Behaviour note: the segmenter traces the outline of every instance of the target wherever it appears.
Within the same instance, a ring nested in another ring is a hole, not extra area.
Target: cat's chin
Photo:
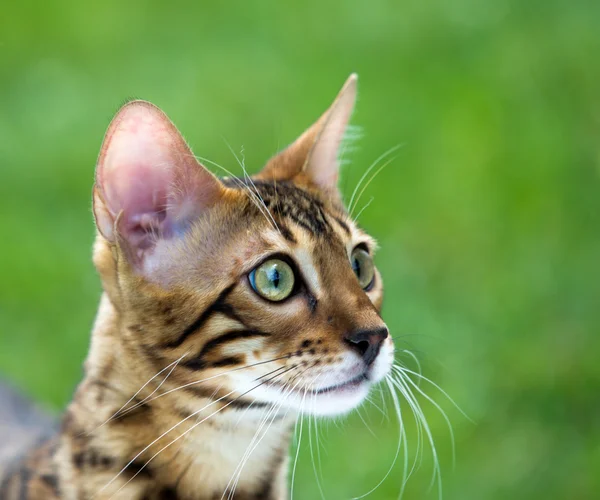
[[[319,416],[335,416],[347,413],[359,406],[364,401],[368,394],[372,384],[363,378],[359,381],[350,381],[346,383],[312,395],[310,403],[304,405],[304,412]]]

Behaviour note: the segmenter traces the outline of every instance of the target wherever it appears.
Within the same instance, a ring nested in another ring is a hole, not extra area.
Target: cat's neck
[[[42,460],[50,461],[61,492],[56,498],[97,499],[221,498],[222,493],[235,489],[234,499],[259,498],[279,500],[286,497],[287,458],[294,416],[251,407],[244,411],[227,411],[219,401],[207,399],[196,413],[177,409],[177,392],[163,397],[156,397],[166,390],[166,384],[159,387],[167,372],[149,382],[140,366],[132,366],[126,362],[126,350],[131,348],[122,341],[122,322],[116,309],[105,294],[101,302],[92,337],[92,344],[85,365],[85,374],[66,413],[57,445],[43,452]],[[40,467],[38,450],[35,467],[30,467],[30,474]],[[46,493],[41,496],[29,495],[27,499],[50,498]]]

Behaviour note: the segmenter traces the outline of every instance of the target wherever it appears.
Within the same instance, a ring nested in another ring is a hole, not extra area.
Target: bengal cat
[[[13,459],[0,468],[0,496],[1,500],[94,499],[287,499],[288,448],[299,411],[320,416],[343,414],[358,406],[392,368],[395,347],[380,313],[383,289],[381,277],[373,263],[374,241],[349,217],[338,190],[339,149],[354,106],[357,76],[352,75],[326,113],[255,176],[217,178],[199,162],[171,121],[155,106],[145,101],[131,101],[120,110],[108,128],[98,159],[92,203],[97,230],[93,259],[104,289],[94,327],[84,376],[54,438],[40,437],[32,447],[16,447],[10,452]]]

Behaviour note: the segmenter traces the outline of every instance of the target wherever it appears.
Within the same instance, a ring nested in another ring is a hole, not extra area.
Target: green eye
[[[249,280],[254,291],[264,298],[271,301],[278,302],[283,300],[290,296],[294,288],[295,278],[294,272],[289,264],[279,259],[269,259],[249,273]]]
[[[363,247],[357,247],[352,251],[351,260],[352,267],[358,279],[359,283],[364,290],[368,289],[373,282],[375,274],[375,269],[372,257],[369,254]]]

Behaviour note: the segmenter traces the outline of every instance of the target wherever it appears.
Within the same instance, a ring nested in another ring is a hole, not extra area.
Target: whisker
[[[418,374],[422,376],[422,367],[420,362],[416,355],[411,351],[406,349],[405,349],[401,351],[401,352],[409,355],[414,361],[417,366],[418,370]]]
[[[409,383],[425,398],[437,409],[445,421],[448,427],[451,438],[451,443],[453,462],[453,467],[455,463],[455,439],[453,429],[450,420],[447,415],[441,407],[429,396],[412,380],[408,376],[404,379]]]
[[[306,388],[304,394],[301,404],[300,415],[300,423],[299,432],[300,432],[298,441],[297,446],[291,478],[290,495],[290,500],[293,500],[294,485],[295,479],[296,470],[302,439],[303,424],[304,404],[305,399],[306,395]]]
[[[321,459],[321,444],[319,441],[319,432],[317,416],[313,415],[315,426],[316,447],[317,453],[317,460],[318,464],[320,481],[323,481],[322,460]]]
[[[376,178],[378,174],[397,158],[397,156],[393,156],[380,167],[378,168],[364,185],[358,195],[354,204],[351,209],[351,213],[359,202],[362,195],[372,181]]]
[[[417,436],[417,446],[414,460],[406,479],[407,481],[418,468],[422,465],[422,461],[424,454],[423,424],[422,424],[420,415],[421,411],[417,402],[413,401],[412,394],[401,384],[396,384],[391,374],[392,383],[398,388],[412,412],[415,421]]]
[[[374,400],[372,395],[368,395],[365,397],[365,401],[370,405],[376,409],[379,410],[377,411],[383,415],[384,417],[383,410]],[[368,412],[367,415],[369,415]]]
[[[237,367],[227,371],[216,374],[207,378],[188,383],[178,387],[171,389],[156,396],[145,402],[148,403],[167,395],[194,385],[197,385],[229,374],[238,371],[250,368],[288,358],[291,356],[289,355],[285,355],[280,357],[269,360],[263,361],[240,367]],[[122,412],[118,417],[125,415],[142,404],[139,403]],[[258,378],[261,378],[271,373],[270,371],[269,373]],[[284,367],[281,367],[277,369],[278,371]]]
[[[300,384],[300,380],[294,387],[287,389],[289,384],[284,384],[283,388],[284,392],[281,401],[272,405],[271,408],[273,416],[265,431],[254,445],[260,431],[268,419],[269,415],[266,416],[262,421],[260,426],[256,432],[242,459],[236,468],[232,477],[236,476],[236,478],[232,489],[229,495],[228,499],[233,499],[243,468],[249,460],[250,456],[267,434],[279,411],[292,392]],[[288,406],[283,418],[285,419],[290,409]],[[224,494],[228,490],[231,479],[226,486]]]
[[[243,155],[243,147],[242,150],[242,161],[240,161],[238,157],[229,143],[223,138],[223,139],[238,163],[242,169],[243,172],[246,179],[251,185],[254,189],[255,194],[264,208],[270,219],[273,225],[274,225],[278,232],[281,232],[277,224],[265,203],[251,177],[247,172],[245,165],[245,159]]]
[[[194,412],[186,417],[166,431],[139,452],[119,471],[115,477],[111,480],[94,495],[95,496],[101,493],[115,481],[128,467],[153,445],[183,423],[198,414],[202,411],[226,398],[237,391],[234,389],[225,395],[209,403],[202,408]],[[242,394],[238,397],[228,402],[221,408],[204,419],[200,422],[194,425],[175,440],[170,443],[167,447],[171,445],[208,418],[230,405],[251,391],[268,382],[268,379]],[[137,471],[115,494],[117,493],[139,474],[165,447],[156,454]],[[295,366],[288,368],[288,371],[296,367]],[[279,374],[274,377],[280,376],[282,374]]]
[[[237,184],[253,203],[266,219],[273,228],[274,229],[279,229],[274,226],[269,217],[270,213],[269,214],[265,213],[263,208],[256,197],[255,193],[251,189],[234,174],[230,171],[221,165],[207,158],[202,157],[197,155],[190,155],[199,160],[219,168],[229,175],[233,181]]]
[[[379,397],[382,403],[382,406],[380,407],[376,404],[373,402],[371,403],[379,409],[381,414],[382,414],[382,418],[381,422],[383,423],[385,421],[389,422],[389,416],[387,412],[387,407],[385,403],[385,396],[383,390],[382,384],[378,384],[377,386],[378,394],[379,392]]]
[[[297,366],[292,366],[285,372],[278,374],[274,376],[270,379],[263,382],[243,393],[238,397],[231,401],[226,404],[221,408],[212,413],[195,424],[189,429],[179,436],[173,440],[152,456],[136,473],[128,482],[134,479],[136,475],[140,473],[150,462],[166,449],[173,445],[173,444],[196,428],[199,425],[210,418],[223,410],[228,406],[234,403],[242,397],[262,385],[280,376],[290,370],[297,368]],[[120,488],[122,489],[127,483]]]
[[[244,410],[240,412],[240,416],[238,418],[236,422],[235,427],[239,426],[240,422],[245,419],[249,411],[253,409],[253,407],[257,401],[253,400]]]
[[[255,403],[257,401],[252,401],[248,407],[244,410],[238,419],[236,423],[236,427],[240,422]],[[256,378],[255,381],[257,381],[265,377],[285,368],[287,367],[283,366],[266,374]],[[290,385],[288,381],[284,384],[284,388],[285,387]]]
[[[418,373],[407,368],[396,365],[395,364],[394,368],[403,372],[404,373],[408,373],[417,377],[422,380],[429,383],[444,395],[448,400],[467,420],[474,424],[476,422],[470,418],[450,396],[447,392],[443,390],[440,386],[428,378],[424,376],[420,373]]]
[[[403,374],[400,372],[395,372],[400,376],[396,379],[392,378],[392,381],[402,392],[407,401],[421,421],[425,435],[426,436],[431,448],[433,460],[433,473],[430,488],[434,486],[437,478],[438,491],[438,495],[441,500],[442,496],[442,492],[441,471],[435,443],[427,420],[409,386],[405,383]]]
[[[401,498],[407,478],[406,472],[407,468],[407,456],[406,433],[402,417],[401,407],[397,396],[390,382],[391,377],[389,374],[385,381],[391,395],[398,420],[398,443],[393,461],[385,475],[373,488],[364,494],[353,498],[353,500],[359,500],[371,494],[379,488],[384,483],[391,473],[395,466],[402,447],[404,447],[404,473],[401,493],[399,498]]]
[[[399,144],[389,149],[377,158],[367,169],[361,177],[356,186],[353,192],[349,203],[348,204],[350,217],[352,215],[353,210],[355,197],[362,183],[373,169],[378,165],[378,163],[392,153],[393,153],[403,146],[403,144]]]
[[[363,417],[360,411],[360,408],[356,408],[356,410],[357,414],[367,429],[370,434],[376,439],[379,439],[367,423],[365,419]]]
[[[128,404],[132,402],[140,392],[158,376],[170,368],[171,368],[167,375],[153,391],[153,392],[141,401],[137,403],[134,407],[140,406],[146,402],[148,398],[154,394],[166,381],[178,364],[186,355],[185,354],[162,369],[145,383],[127,402],[123,404],[119,410],[118,410],[100,425],[86,434],[90,435],[98,430],[109,422],[118,417]]]
[[[371,197],[369,200],[358,213],[354,218],[353,218],[356,223],[360,217],[360,216],[367,207],[374,201],[374,197]]]
[[[221,497],[221,500],[227,495],[227,500],[231,500],[233,499],[242,470],[244,464],[247,456],[249,457],[249,449],[251,454],[254,449],[252,446],[256,440],[260,432],[273,413],[274,415],[271,424],[278,413],[274,410],[278,407],[277,403],[273,403],[262,418],[260,423],[250,443],[244,453],[238,465],[234,471],[232,476],[226,486]],[[229,488],[232,481],[234,481],[230,491]],[[269,426],[265,432],[265,435],[268,430]]]
[[[318,436],[316,428],[317,422],[314,409],[317,395],[313,393],[311,403],[313,408],[312,415],[313,416],[309,415],[308,420],[309,427],[308,429],[309,441],[309,445],[311,457],[311,460],[315,477],[320,494],[322,500],[325,500],[325,497],[321,483],[317,470],[313,452],[312,429],[312,422],[314,419],[315,429],[315,433],[318,444]],[[320,463],[320,457],[319,459],[319,465]]]

